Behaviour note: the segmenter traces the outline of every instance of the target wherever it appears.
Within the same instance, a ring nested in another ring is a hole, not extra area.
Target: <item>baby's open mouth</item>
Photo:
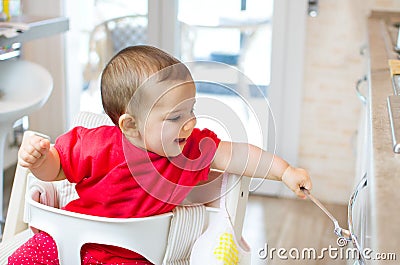
[[[186,138],[179,138],[175,139],[175,143],[176,142],[179,144],[184,144],[186,142]]]

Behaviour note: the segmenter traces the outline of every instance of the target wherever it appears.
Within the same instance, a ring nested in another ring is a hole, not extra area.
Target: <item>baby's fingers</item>
[[[28,152],[35,156],[36,152],[35,151],[39,152],[42,155],[46,155],[50,148],[50,141],[44,135],[32,132],[29,132],[29,133],[26,140],[27,144],[24,145],[27,152]],[[34,150],[31,149],[32,146]]]
[[[304,199],[308,198],[307,197],[304,193],[303,189],[305,189],[309,191],[312,189],[312,183],[310,178],[307,172],[305,171],[304,170],[302,179],[300,182],[295,192],[298,197]]]
[[[31,167],[36,164],[46,156],[49,151],[50,147],[50,141],[29,131],[24,134],[23,141],[18,153],[18,161],[21,166],[27,167]]]
[[[33,164],[37,162],[36,161],[42,157],[42,153],[36,149],[32,146],[27,146],[25,147],[20,149],[19,153],[18,158],[22,161],[29,164]]]
[[[311,180],[306,170],[299,168],[294,168],[289,166],[284,173],[282,177],[282,181],[295,193],[297,197],[304,199],[307,197],[304,194],[301,190],[301,188],[311,189],[312,185]]]
[[[39,139],[35,138],[36,144],[35,146],[37,147],[36,150],[37,151],[43,156],[47,154],[49,152],[50,148],[50,141],[48,139],[44,139],[44,138],[39,137],[37,138]]]
[[[296,191],[295,189],[295,192],[296,196],[302,199],[306,199],[307,197],[304,193],[304,192],[300,186]]]

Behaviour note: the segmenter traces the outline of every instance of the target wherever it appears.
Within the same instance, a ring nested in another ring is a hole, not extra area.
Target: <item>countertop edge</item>
[[[369,172],[369,183],[372,229],[372,238],[371,242],[373,251],[382,252],[397,252],[400,244],[400,213],[399,209],[400,197],[400,193],[397,191],[400,187],[400,154],[393,153],[392,144],[391,131],[387,105],[387,97],[393,94],[393,91],[388,60],[396,58],[397,54],[388,48],[388,39],[384,36],[386,33],[382,31],[383,19],[371,16],[368,20],[368,37],[370,56],[370,78],[369,99],[368,103],[369,107],[371,138],[371,162]]]

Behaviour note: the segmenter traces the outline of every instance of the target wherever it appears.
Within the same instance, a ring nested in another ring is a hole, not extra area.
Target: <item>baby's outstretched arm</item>
[[[301,188],[312,189],[312,184],[309,175],[304,169],[291,167],[286,161],[279,157],[250,144],[244,143],[235,143],[222,141],[219,145],[215,156],[212,165],[213,168],[235,174],[258,178],[264,178],[274,180],[283,181],[299,198],[306,198],[302,191],[301,193]]]
[[[21,146],[18,152],[18,163],[23,167],[27,168],[38,178],[44,181],[49,181],[60,180],[65,178],[60,165],[60,160],[59,155],[56,149],[50,145],[50,141],[30,131],[24,132],[24,134]]]

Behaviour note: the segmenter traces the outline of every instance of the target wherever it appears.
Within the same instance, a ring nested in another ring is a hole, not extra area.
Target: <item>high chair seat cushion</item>
[[[163,264],[168,265],[180,264],[181,265],[190,265],[190,254],[194,243],[201,234],[202,234],[206,216],[206,207],[202,205],[198,205],[196,206],[179,206],[174,209],[171,224],[169,231],[167,247]]]
[[[57,197],[57,192],[56,188],[53,184],[52,182],[47,182],[41,181],[37,179],[33,179],[33,180],[28,189],[29,194],[32,199],[45,205],[51,206],[52,207],[59,208]],[[29,177],[34,177],[31,173]]]
[[[59,208],[63,208],[66,205],[71,201],[76,199],[79,197],[75,189],[75,183],[71,183],[67,180],[64,180],[60,181],[52,182],[57,192],[57,202],[59,206]]]
[[[75,184],[71,183],[66,180],[52,182],[48,182],[37,179],[32,173],[29,173],[27,177],[28,184],[26,193],[32,200],[40,203],[44,205],[56,208],[62,208],[71,201],[79,197],[75,189]],[[29,208],[26,204],[24,214],[24,220],[27,224],[30,219],[29,212]]]
[[[28,184],[27,193],[29,193],[32,199],[45,205],[57,208],[62,208],[71,201],[79,197],[75,189],[75,184],[71,183],[67,180],[48,182],[42,181],[38,179],[31,173],[28,176]]]

